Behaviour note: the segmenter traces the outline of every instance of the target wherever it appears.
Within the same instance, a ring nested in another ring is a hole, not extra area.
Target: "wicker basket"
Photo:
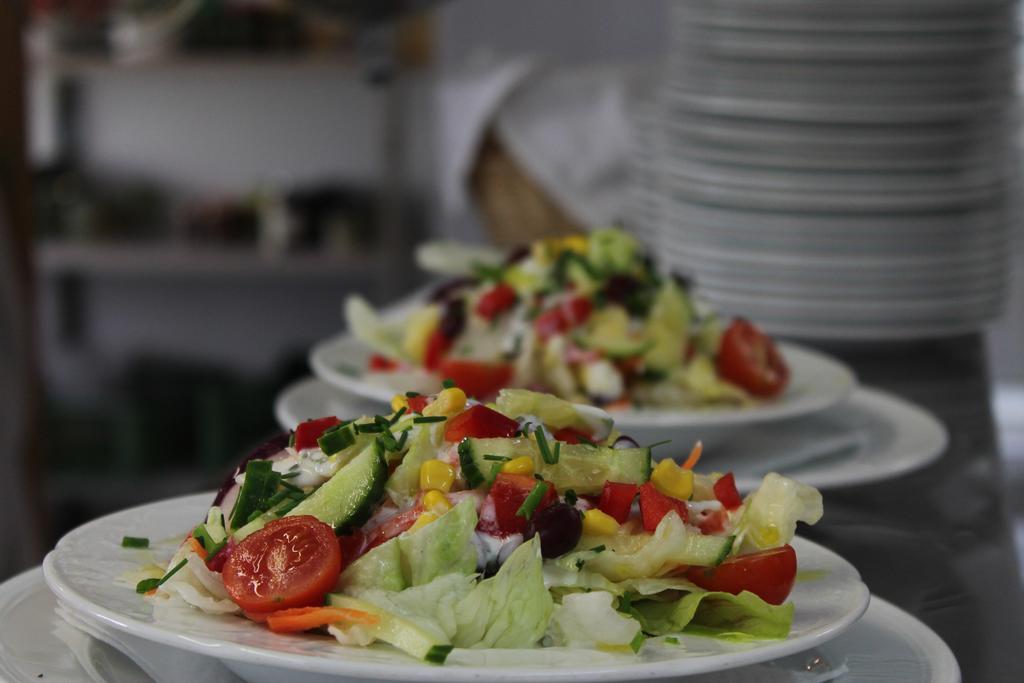
[[[489,131],[482,143],[470,176],[470,189],[493,242],[502,246],[519,245],[539,239],[583,232],[583,227],[563,211],[537,182],[533,180],[508,152],[493,133]]]

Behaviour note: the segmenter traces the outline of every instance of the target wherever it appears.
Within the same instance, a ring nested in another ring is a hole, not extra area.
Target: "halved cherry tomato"
[[[688,521],[688,510],[684,502],[663,494],[655,488],[654,483],[648,482],[639,487],[640,507],[643,527],[645,531],[653,532],[666,514],[674,509],[684,523]]]
[[[571,444],[578,444],[587,441],[592,441],[592,434],[572,427],[564,427],[553,432],[553,436],[556,440]]]
[[[409,410],[416,413],[422,413],[425,407],[430,403],[431,397],[422,395],[417,396],[408,397],[408,402]]]
[[[441,376],[450,379],[469,396],[484,399],[494,396],[501,389],[508,385],[514,375],[514,366],[508,363],[490,363],[450,358],[444,358],[439,364],[437,369]]]
[[[308,420],[299,424],[296,428],[294,438],[294,449],[300,450],[317,447],[317,440],[323,433],[327,429],[341,422],[337,417],[331,416],[321,418]]]
[[[713,491],[716,498],[728,510],[734,510],[742,505],[742,499],[737,489],[733,473],[729,472],[718,479],[713,486]]]
[[[445,356],[451,348],[453,341],[444,335],[439,328],[434,331],[428,339],[424,355],[424,367],[429,370],[436,370]]]
[[[780,393],[788,382],[789,370],[785,360],[777,349],[772,339],[751,323],[743,319],[735,319],[723,334],[716,363],[718,372],[725,379],[745,389],[755,396],[764,397],[771,397]]]
[[[480,520],[477,526],[478,530],[498,536],[506,536],[518,533],[525,533],[528,519],[515,515],[538,481],[532,477],[499,472],[481,507]],[[558,496],[554,486],[550,484],[534,513],[558,502]]]
[[[232,537],[228,536],[226,545],[218,552],[214,556],[207,558],[206,564],[211,571],[218,572],[222,572],[224,565],[234,550],[236,543]]]
[[[226,590],[234,602],[247,612],[270,612],[288,608],[322,604],[324,597],[334,586],[340,574],[342,563],[341,551],[331,527],[311,516],[294,516],[272,521],[263,528],[247,537],[236,546],[223,568],[222,576]]]
[[[597,506],[602,511],[614,518],[621,524],[628,519],[632,506],[633,501],[637,494],[639,489],[637,485],[633,484],[605,481]]]
[[[483,294],[477,303],[476,310],[477,314],[488,320],[492,320],[498,315],[514,306],[517,300],[517,296],[516,292],[512,287],[505,283],[500,283]]]
[[[353,562],[368,550],[367,543],[367,538],[361,529],[356,529],[352,533],[338,536],[337,539],[343,560],[343,568]]]
[[[534,321],[534,326],[537,333],[542,339],[546,339],[583,323],[588,319],[592,311],[592,304],[589,299],[581,296],[575,296],[563,302],[557,306],[541,313]]]
[[[451,442],[457,442],[467,437],[476,438],[511,438],[519,428],[518,422],[498,412],[480,404],[475,404],[465,411],[449,419],[446,424],[445,431],[445,440]]]
[[[791,591],[795,581],[797,566],[796,554],[790,545],[742,556],[734,557],[713,568],[691,567],[686,570],[685,577],[698,586],[710,591],[719,591],[737,594],[745,590],[754,593],[770,604],[779,605],[783,603]]]
[[[398,366],[398,362],[379,354],[372,354],[369,359],[368,366],[370,370],[380,372],[387,372],[395,370]]]

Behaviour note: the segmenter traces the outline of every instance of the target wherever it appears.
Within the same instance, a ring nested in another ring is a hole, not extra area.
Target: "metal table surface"
[[[827,348],[855,368],[861,383],[893,391],[932,410],[949,428],[950,446],[941,459],[925,469],[891,481],[825,492],[825,518],[815,527],[802,529],[801,534],[834,549],[854,564],[873,593],[895,603],[931,626],[951,647],[959,661],[965,681],[1024,681],[1024,612],[1024,598],[1007,509],[999,454],[991,409],[985,348],[980,334],[939,341],[887,345],[883,348]]]

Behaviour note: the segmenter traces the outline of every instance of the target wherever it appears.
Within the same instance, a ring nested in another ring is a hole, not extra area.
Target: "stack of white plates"
[[[1013,150],[1015,4],[1001,0],[687,0],[674,6],[672,51],[647,138],[648,161],[660,179],[647,182],[652,203],[640,218],[647,225],[656,220],[660,254],[669,267],[694,276],[702,298],[726,313],[751,317],[773,332],[813,338],[875,339],[940,335],[975,329],[1000,313],[1005,293],[1010,189],[1016,179]]]

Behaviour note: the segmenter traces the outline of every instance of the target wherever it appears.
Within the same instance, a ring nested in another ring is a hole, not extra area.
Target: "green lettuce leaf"
[[[415,531],[402,534],[397,540],[401,553],[402,572],[409,586],[416,586],[428,583],[442,575],[452,573],[475,574],[479,554],[472,540],[478,520],[473,499],[467,498],[446,512],[435,521]]]
[[[457,606],[458,629],[452,641],[456,647],[490,648],[523,648],[535,646],[546,631],[553,608],[553,599],[544,584],[538,536],[517,548],[494,576],[480,582]]]
[[[792,602],[777,606],[769,604],[753,593],[745,591],[737,595],[720,592],[692,592],[674,602],[643,601],[631,603],[630,612],[641,624],[645,633],[653,635],[665,635],[683,632],[692,635],[699,635],[737,641],[772,639],[782,639],[788,636],[791,627],[794,608]]]
[[[471,592],[476,583],[475,575],[457,574],[447,574],[438,577],[428,583],[398,591],[388,591],[372,588],[346,588],[346,594],[371,603],[383,610],[410,620],[437,638],[449,641],[455,634],[458,626],[456,614],[457,604]]]
[[[778,547],[790,542],[795,534],[797,522],[813,524],[821,519],[823,512],[822,496],[817,489],[800,483],[776,473],[770,473],[764,477],[760,488],[746,498],[744,512],[735,528],[737,538],[733,552],[747,552]]]
[[[616,597],[606,591],[594,591],[589,593],[577,593],[564,596],[561,604],[556,606],[551,618],[549,632],[555,645],[561,645],[573,647],[618,647],[630,645],[641,631],[641,624],[634,618],[617,611],[612,605]]]
[[[409,507],[419,492],[419,472],[423,463],[436,457],[437,449],[432,438],[432,431],[427,424],[416,428],[411,440],[408,450],[400,463],[386,482],[385,488],[390,498],[400,508]]]
[[[408,586],[402,571],[401,554],[397,538],[394,538],[366,552],[344,570],[339,580],[339,585],[343,586],[346,592],[362,589],[373,588],[389,591],[400,591]]]

